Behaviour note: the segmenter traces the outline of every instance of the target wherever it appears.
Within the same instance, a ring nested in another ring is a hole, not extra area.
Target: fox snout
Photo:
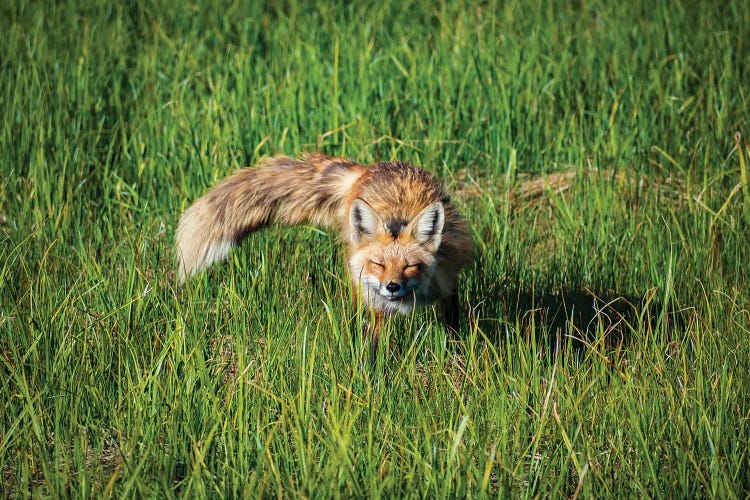
[[[415,285],[413,284],[399,280],[389,280],[379,286],[379,293],[386,298],[392,300],[405,296]]]
[[[360,278],[362,284],[366,285],[376,294],[391,301],[413,295],[415,291],[420,285],[425,277],[423,264],[411,264],[401,258],[374,260],[370,257],[362,266]]]

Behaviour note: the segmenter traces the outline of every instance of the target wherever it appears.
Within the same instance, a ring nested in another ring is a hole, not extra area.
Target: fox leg
[[[366,330],[366,341],[370,340],[370,358],[371,364],[374,368],[376,360],[378,349],[380,333],[381,333],[385,319],[385,314],[379,311],[375,311],[373,323],[369,324]]]
[[[458,333],[459,321],[459,317],[458,298],[456,293],[454,293],[440,301],[440,306],[443,322],[446,328],[453,333]]]
[[[364,326],[362,338],[363,342],[370,342],[370,357],[371,365],[374,366],[376,360],[380,334],[382,330],[385,319],[385,314],[381,311],[375,310],[371,321]],[[360,293],[356,284],[352,283],[351,289],[352,291],[352,301],[355,309],[359,309],[359,293]],[[364,313],[364,311],[360,311],[360,313]]]

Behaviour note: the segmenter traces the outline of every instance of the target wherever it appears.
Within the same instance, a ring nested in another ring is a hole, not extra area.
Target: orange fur
[[[313,224],[326,228],[338,228],[348,247],[349,264],[352,281],[365,303],[380,313],[408,312],[415,306],[430,303],[437,300],[451,304],[456,293],[456,279],[462,268],[471,259],[472,242],[466,221],[461,217],[438,181],[424,170],[402,162],[385,162],[365,167],[349,160],[307,153],[300,160],[280,155],[263,161],[258,168],[241,169],[223,180],[186,210],[181,219],[176,234],[176,245],[180,282],[226,256],[230,248],[251,233],[273,223],[288,225]]]

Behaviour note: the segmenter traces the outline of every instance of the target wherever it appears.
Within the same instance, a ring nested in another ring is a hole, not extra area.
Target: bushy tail
[[[300,160],[284,156],[267,159],[257,168],[242,168],[219,183],[189,207],[182,216],[176,234],[176,249],[180,283],[215,262],[225,258],[230,248],[239,242],[250,233],[273,223],[288,225],[313,224],[325,227],[334,226],[340,219],[344,200],[352,185],[366,168],[347,160],[316,155],[306,155]]]

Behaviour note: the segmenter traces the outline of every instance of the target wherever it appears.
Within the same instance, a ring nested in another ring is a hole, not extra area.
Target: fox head
[[[444,208],[441,202],[432,203],[410,221],[398,220],[384,220],[371,206],[361,199],[355,199],[349,211],[350,242],[353,249],[350,262],[353,279],[360,284],[362,294],[385,310],[396,310],[407,311],[426,293],[435,267],[436,253],[441,243],[445,218]]]

